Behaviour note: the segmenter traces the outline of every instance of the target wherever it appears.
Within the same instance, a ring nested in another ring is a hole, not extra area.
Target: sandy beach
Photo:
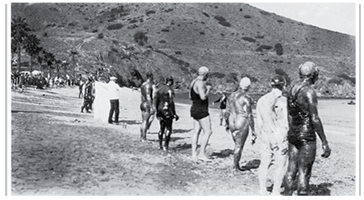
[[[208,153],[214,160],[210,163],[196,163],[191,161],[191,148],[192,120],[189,114],[190,105],[178,103],[175,108],[180,119],[174,122],[169,155],[159,149],[158,138],[159,122],[155,119],[147,136],[148,142],[143,144],[139,141],[141,117],[140,106],[140,93],[127,88],[122,88],[121,95],[119,120],[122,125],[111,125],[93,117],[93,113],[81,113],[82,99],[78,98],[78,87],[46,90],[29,89],[22,93],[12,91],[11,112],[11,143],[11,195],[117,195],[121,196],[178,195],[222,195],[251,196],[259,195],[258,188],[257,167],[253,165],[259,161],[259,137],[256,144],[246,143],[240,165],[252,165],[251,169],[235,176],[232,172],[232,152],[234,145],[231,137],[219,123],[219,109],[210,109],[213,133],[207,149]],[[318,138],[317,157],[312,171],[310,195],[356,196],[356,183],[359,179],[356,175],[356,147],[359,143],[356,139],[356,105],[347,105],[348,100],[319,100],[319,112],[332,152],[328,159],[321,158],[321,142]]]

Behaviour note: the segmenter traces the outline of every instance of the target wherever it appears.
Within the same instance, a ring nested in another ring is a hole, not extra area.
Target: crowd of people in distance
[[[69,86],[74,86],[78,84],[78,80],[72,78],[67,74],[64,76],[50,76],[52,77],[44,76],[42,72],[37,73],[23,72],[16,71],[12,73],[11,74],[11,88],[14,89],[20,89],[24,90],[26,88],[30,87],[34,87],[37,89],[49,89],[62,87]]]

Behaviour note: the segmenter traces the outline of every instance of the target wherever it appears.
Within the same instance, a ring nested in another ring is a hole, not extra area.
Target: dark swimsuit
[[[292,123],[288,132],[288,139],[290,143],[294,144],[298,141],[306,140],[309,141],[314,141],[316,140],[316,136],[315,131],[311,125],[310,119],[309,117],[309,113],[307,113],[300,108],[300,106],[297,101],[297,96],[300,91],[304,88],[304,86],[300,88],[299,88],[295,94],[293,96],[291,93],[287,99],[288,101],[288,110],[289,114],[292,118]]]
[[[190,90],[190,94],[192,102],[192,105],[190,111],[190,116],[196,120],[199,120],[208,116],[209,116],[208,107],[208,98],[207,98],[204,100],[201,99],[199,95],[193,90],[194,82]]]
[[[157,93],[158,93],[156,100],[157,110],[157,117],[162,117],[163,119],[172,118],[175,113],[175,109],[174,107],[175,105],[170,103],[170,97],[168,91],[172,89],[168,86],[164,85],[159,89]],[[167,105],[165,108],[165,103],[167,103]],[[172,92],[174,96],[173,89],[172,91]]]

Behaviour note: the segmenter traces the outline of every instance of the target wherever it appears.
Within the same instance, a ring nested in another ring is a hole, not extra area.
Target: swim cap
[[[307,76],[314,75],[316,72],[318,75],[318,68],[316,64],[312,62],[305,62],[305,63],[300,65],[299,68],[299,74],[303,76]]]
[[[240,88],[245,89],[246,89],[250,86],[251,82],[249,78],[247,77],[245,77],[241,79],[240,84],[239,83]]]
[[[116,80],[117,78],[113,76],[109,78],[111,79],[109,80]]]
[[[209,71],[209,69],[207,67],[203,66],[201,67],[200,67],[198,71],[199,75],[204,75],[208,73]]]
[[[284,87],[282,86],[286,85],[286,81],[284,77],[278,75],[274,77],[273,77],[271,81],[271,86],[274,87]]]

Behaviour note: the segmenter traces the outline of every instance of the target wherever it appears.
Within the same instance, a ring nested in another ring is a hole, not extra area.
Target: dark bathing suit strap
[[[300,89],[304,89],[302,88],[306,86],[301,86],[296,92],[294,95],[294,98],[292,98],[292,102],[295,102],[297,99],[298,93],[302,90]]]
[[[190,96],[191,100],[192,98],[192,91],[197,94],[194,90],[193,87],[195,83],[197,80],[196,78],[195,81],[194,79],[191,85]]]

